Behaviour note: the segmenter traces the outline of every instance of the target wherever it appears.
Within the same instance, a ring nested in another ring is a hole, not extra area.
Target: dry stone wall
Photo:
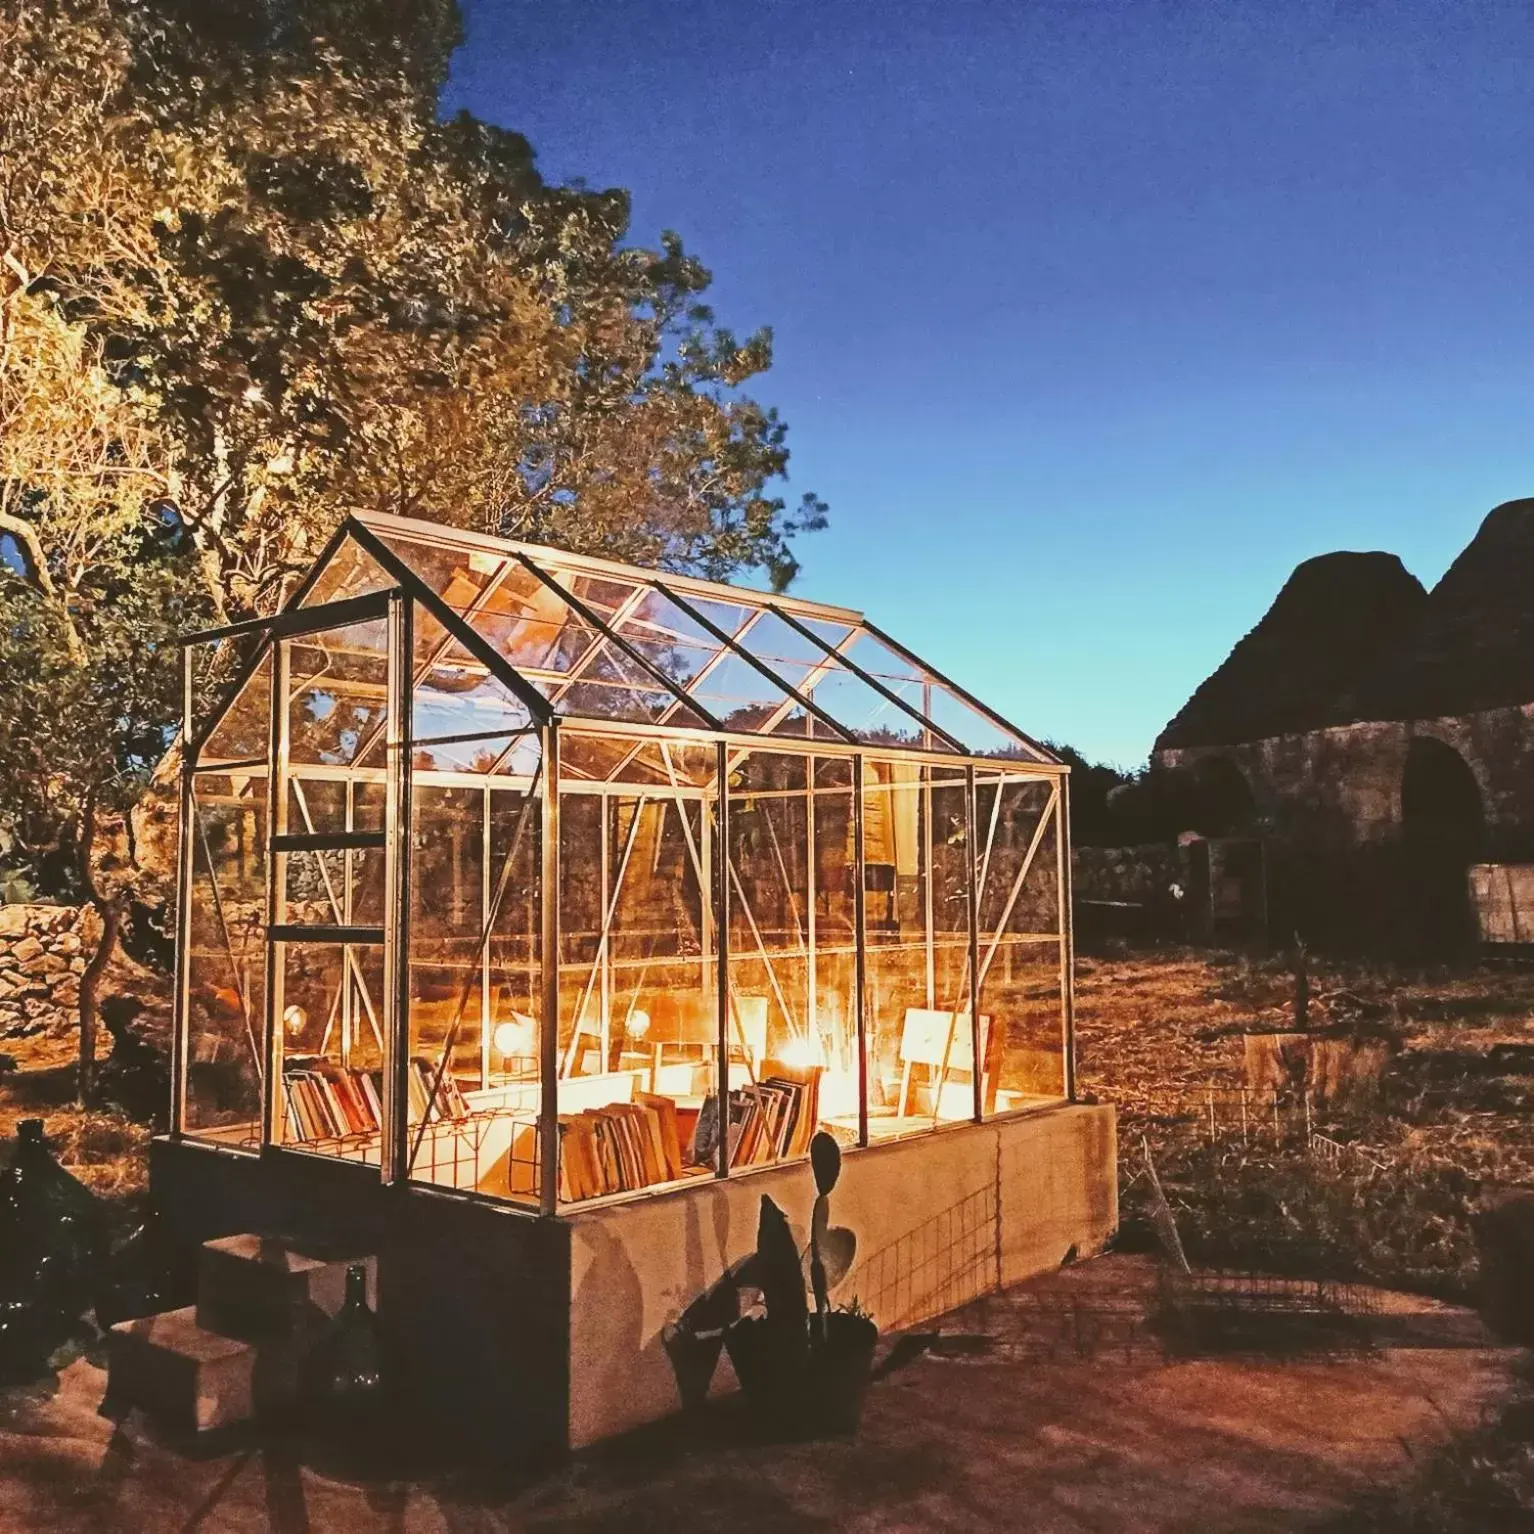
[[[44,1033],[62,1035],[77,1028],[80,977],[99,937],[99,919],[92,910],[58,905],[0,904],[0,1039],[26,1037]]]

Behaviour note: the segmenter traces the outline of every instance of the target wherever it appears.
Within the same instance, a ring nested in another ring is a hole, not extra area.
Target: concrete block
[[[377,1265],[375,1257],[336,1258],[305,1255],[281,1240],[246,1233],[204,1243],[199,1258],[197,1317],[200,1325],[230,1336],[265,1342],[312,1329],[314,1324],[337,1313],[344,1299],[345,1271],[354,1262],[362,1262],[368,1269],[369,1304],[377,1306]]]
[[[144,1410],[156,1423],[172,1432],[202,1434],[246,1421],[256,1413],[257,1350],[251,1343],[219,1335],[198,1325],[193,1307],[115,1324],[109,1336],[109,1401],[117,1408],[135,1406]]]

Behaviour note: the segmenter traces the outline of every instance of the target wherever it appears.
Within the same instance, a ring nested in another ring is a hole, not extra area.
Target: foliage
[[[737,391],[771,362],[769,334],[736,340],[700,301],[710,274],[669,234],[655,251],[626,246],[627,195],[545,185],[524,139],[465,117],[438,123],[432,93],[458,24],[448,1],[408,8],[399,0],[306,0],[212,8],[173,0],[130,6],[71,0],[66,28],[40,0],[10,0],[0,42],[23,123],[11,134],[13,197],[0,210],[0,238],[33,289],[45,282],[103,345],[115,380],[137,394],[164,441],[155,465],[201,556],[211,600],[236,614],[269,609],[347,509],[358,506],[427,515],[575,548],[718,575],[758,565],[781,583],[794,573],[788,539],[823,516],[812,496],[793,514],[768,488],[788,463],[783,422]],[[66,115],[91,167],[88,187],[57,169],[43,128]],[[86,76],[58,51],[66,41],[92,58]]]
[[[1072,746],[1047,741],[1046,746],[1070,767],[1070,824],[1072,844],[1078,846],[1118,846],[1130,844],[1138,839],[1110,807],[1109,796],[1115,789],[1137,781],[1137,776],[1107,763],[1093,763]]]
[[[92,890],[92,817],[130,802],[176,721],[174,633],[194,621],[272,611],[345,513],[366,507],[417,515],[718,577],[756,566],[781,585],[794,574],[791,537],[824,519],[813,496],[792,511],[774,488],[788,462],[783,422],[739,391],[771,362],[768,332],[737,340],[701,302],[710,273],[670,234],[653,250],[629,245],[627,195],[545,184],[522,137],[462,116],[439,122],[434,103],[461,26],[454,0],[0,0],[0,829],[51,894]]]

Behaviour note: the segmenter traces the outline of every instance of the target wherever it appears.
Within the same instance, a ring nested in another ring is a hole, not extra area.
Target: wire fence
[[[1166,1083],[1148,1088],[1144,1098],[1155,1110],[1139,1109],[1134,1115],[1159,1143],[1170,1146],[1240,1145],[1253,1150],[1304,1154],[1340,1173],[1368,1177],[1389,1169],[1384,1151],[1343,1138],[1334,1119],[1325,1115],[1308,1092],[1270,1088],[1260,1090],[1221,1083],[1192,1086],[1185,1083]]]

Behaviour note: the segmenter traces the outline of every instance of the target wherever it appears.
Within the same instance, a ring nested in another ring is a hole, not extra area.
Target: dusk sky
[[[546,177],[630,188],[638,242],[673,227],[717,275],[710,301],[737,332],[772,325],[777,362],[752,390],[790,422],[791,500],[811,488],[831,503],[831,529],[801,542],[799,594],[858,607],[1028,730],[1130,766],[1142,763],[1157,732],[1265,609],[1296,561],[1332,549],[1391,549],[1431,585],[1497,501],[1534,493],[1529,252],[1534,242],[1534,11],[1525,5],[1421,0],[1043,0],[1021,5],[946,0],[465,0],[468,36],[445,101],[527,134]]]

